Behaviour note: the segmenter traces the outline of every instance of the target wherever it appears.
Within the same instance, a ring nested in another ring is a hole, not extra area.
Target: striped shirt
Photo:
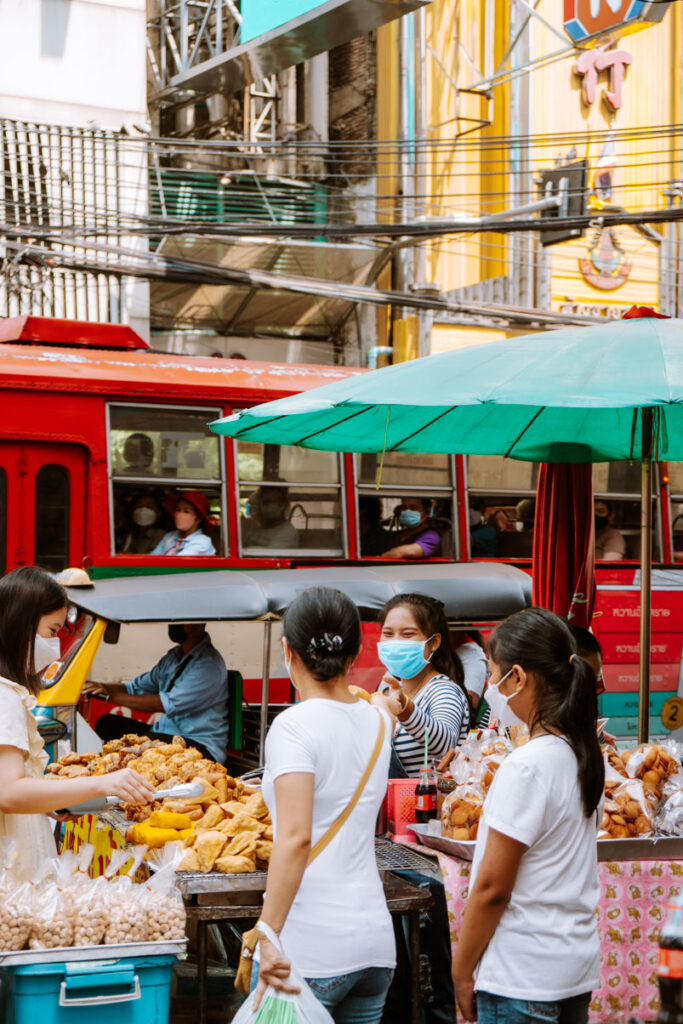
[[[441,759],[447,752],[463,743],[469,729],[469,709],[467,699],[460,687],[447,676],[440,674],[432,678],[416,695],[412,700],[414,707],[409,718],[398,724],[394,737],[395,750],[408,776],[417,777],[424,762],[424,748],[425,734],[428,726],[428,750],[430,762]]]

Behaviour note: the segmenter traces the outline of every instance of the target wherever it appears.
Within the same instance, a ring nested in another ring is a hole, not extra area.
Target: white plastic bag
[[[302,990],[297,994],[286,993],[267,986],[258,1010],[253,1009],[254,993],[249,994],[233,1019],[232,1024],[333,1024],[333,1018],[292,965],[289,980]],[[284,952],[278,937],[268,925],[259,921],[258,926],[260,932],[282,953]]]

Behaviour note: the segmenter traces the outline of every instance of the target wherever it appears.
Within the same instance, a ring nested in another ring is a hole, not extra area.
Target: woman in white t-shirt
[[[596,840],[604,782],[604,767],[597,735],[596,680],[591,666],[576,654],[575,642],[566,623],[545,609],[531,608],[510,616],[495,631],[489,642],[490,679],[486,698],[496,718],[505,727],[521,723],[528,724],[531,740],[511,753],[498,770],[486,799],[474,856],[470,893],[452,967],[457,1001],[466,1019],[485,1024],[539,1024],[586,1024],[591,990],[599,983],[599,945],[596,912],[599,896]]]
[[[40,672],[60,655],[58,634],[65,624],[68,597],[63,588],[44,571],[33,567],[21,567],[0,579],[0,839],[13,837],[19,850],[14,872],[25,878],[34,877],[45,859],[57,855],[47,814],[100,796],[115,795],[134,803],[149,803],[154,797],[154,789],[133,770],[127,769],[101,776],[53,780],[43,777],[48,759],[32,712],[40,686]]]
[[[342,593],[328,588],[315,588],[302,593],[288,608],[283,619],[283,649],[288,672],[302,699],[277,716],[267,736],[263,794],[273,819],[274,843],[261,919],[280,935],[286,954],[339,1024],[378,1024],[395,965],[394,933],[377,867],[374,842],[376,818],[386,791],[393,719],[389,714],[350,694],[346,676],[361,647],[360,619],[355,605]],[[289,963],[266,938],[261,937],[257,954],[260,960],[255,1004],[259,1002],[266,983],[290,992]],[[384,736],[375,765],[351,814],[321,853],[307,866],[310,851],[346,809],[372,757],[382,731]]]

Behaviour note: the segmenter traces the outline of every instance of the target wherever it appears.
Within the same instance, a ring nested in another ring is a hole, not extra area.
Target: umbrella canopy
[[[534,603],[548,609],[580,626],[589,627],[592,617],[596,590],[594,560],[595,554],[594,512],[592,482],[592,467],[588,464],[543,463],[539,471],[535,516],[533,563],[533,591]]]
[[[252,441],[352,452],[398,451],[497,454],[528,461],[596,462],[641,459],[642,453],[641,408],[653,409],[656,459],[683,460],[683,320],[635,319],[596,326],[571,328],[462,349],[384,368],[235,414],[210,425],[215,432]],[[563,444],[562,459],[556,459],[556,443]]]

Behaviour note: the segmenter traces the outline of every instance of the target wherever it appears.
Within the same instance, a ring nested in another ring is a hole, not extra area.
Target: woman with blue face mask
[[[441,537],[431,517],[432,500],[428,498],[409,496],[403,498],[398,515],[399,525],[401,529],[398,535],[399,543],[394,545],[384,553],[384,557],[407,559],[423,559],[437,557],[441,554]]]
[[[428,731],[429,760],[438,761],[450,750],[462,743],[469,729],[470,711],[462,666],[450,647],[447,622],[441,604],[423,594],[406,594],[395,597],[385,605],[380,617],[381,635],[378,645],[378,657],[387,670],[384,680],[384,692],[373,696],[373,700],[382,704],[399,719],[393,742],[393,754],[390,775],[394,777],[416,777],[423,764],[425,737]]]
[[[600,894],[596,842],[604,783],[604,766],[597,733],[596,675],[587,661],[576,653],[576,643],[566,623],[545,609],[531,608],[510,616],[495,631],[489,641],[490,677],[486,697],[495,716],[504,728],[521,722],[529,727],[530,741],[514,750],[501,765],[487,795],[477,837],[468,901],[453,962],[453,978],[458,1004],[466,1020],[478,1020],[479,1024],[587,1024],[591,990],[599,983],[599,945],[596,910]]]

